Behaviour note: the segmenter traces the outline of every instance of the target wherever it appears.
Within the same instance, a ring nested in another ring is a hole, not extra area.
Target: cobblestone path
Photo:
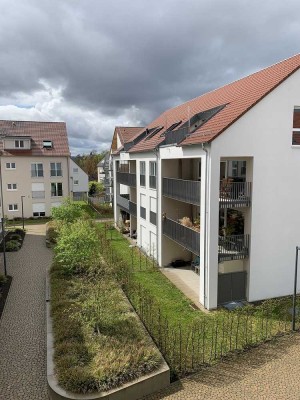
[[[171,386],[157,394],[146,397],[145,400],[201,400],[300,400],[300,333],[291,335],[279,338],[274,341],[266,343],[245,353],[239,354],[233,358],[206,369],[201,372],[190,377],[174,383]]]
[[[46,381],[46,345],[45,312],[45,282],[46,270],[51,265],[52,253],[45,245],[45,225],[26,226],[27,232],[22,249],[17,252],[7,253],[7,264],[8,274],[13,276],[12,285],[0,323],[0,400],[48,400]]]

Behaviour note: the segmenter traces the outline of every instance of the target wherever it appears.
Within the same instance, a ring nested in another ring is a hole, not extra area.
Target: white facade
[[[115,156],[114,190],[116,194],[114,203],[115,223],[119,222],[120,212],[126,211],[126,201],[120,200],[119,195],[126,194],[124,198],[136,204],[136,215],[129,213],[130,203],[127,210],[131,223],[131,234],[135,229],[137,233],[137,244],[150,255],[155,257],[161,268],[167,265],[174,259],[193,260],[198,253],[200,257],[200,274],[194,277],[199,280],[199,302],[209,309],[217,308],[218,302],[218,283],[227,274],[239,272],[246,273],[246,299],[251,302],[268,298],[290,295],[293,290],[295,247],[300,244],[300,188],[297,184],[296,171],[300,170],[300,145],[292,145],[293,118],[294,106],[300,106],[300,71],[298,70],[255,105],[210,143],[183,147],[174,145],[159,147],[156,152],[132,153],[124,153],[120,156]],[[250,238],[248,255],[240,258],[228,257],[220,258],[220,220],[228,218],[228,209],[240,210],[243,220],[243,235]],[[226,176],[239,176],[251,184],[251,204],[243,205],[221,206],[220,181]],[[200,234],[191,232],[191,237],[197,237],[199,252],[190,250],[173,239],[163,232],[167,219],[175,224],[186,215],[195,222],[200,216]],[[194,204],[165,195],[164,183],[166,178],[184,184],[193,185],[198,189],[199,204]],[[126,190],[122,189],[124,182],[117,172],[118,164],[121,159],[128,162],[130,172],[136,176],[136,184],[125,185]],[[156,162],[156,189],[150,188],[150,162]],[[141,161],[145,162],[146,170],[146,178],[145,185],[141,185],[140,175]],[[156,224],[150,223],[150,216],[156,213]],[[300,288],[300,277],[297,286]]]
[[[87,195],[88,191],[88,175],[70,158],[69,168],[70,172],[70,190],[73,194],[74,197],[82,195]]]

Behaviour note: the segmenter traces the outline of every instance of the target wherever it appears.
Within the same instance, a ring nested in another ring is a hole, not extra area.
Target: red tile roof
[[[300,53],[290,58],[215,90],[209,92],[176,107],[166,111],[146,127],[150,129],[157,126],[164,126],[164,130],[155,135],[149,139],[145,138],[132,147],[128,152],[140,152],[152,150],[160,144],[164,139],[161,135],[166,129],[174,123],[181,120],[183,124],[196,114],[222,105],[226,105],[225,107],[182,141],[180,146],[198,144],[205,142],[210,142],[220,134],[292,74],[300,68]]]
[[[27,121],[22,121],[0,120],[0,141],[2,137],[31,137],[31,150],[19,150],[11,149],[3,150],[3,143],[0,142],[0,148],[2,150],[2,154],[7,156],[11,155],[38,156],[70,156],[66,126],[65,122],[49,122]],[[52,149],[43,148],[43,140],[48,140],[52,141]]]
[[[116,126],[115,129],[112,142],[111,149],[112,154],[118,154],[123,148],[124,144],[132,140],[132,138],[136,136],[136,134],[144,130],[144,127],[134,127]],[[118,135],[121,142],[121,147],[117,149],[117,135]]]

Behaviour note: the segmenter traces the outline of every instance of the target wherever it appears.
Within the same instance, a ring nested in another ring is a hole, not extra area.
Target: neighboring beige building
[[[49,216],[51,212],[51,207],[60,205],[64,197],[70,196],[70,186],[69,165],[70,155],[66,128],[66,124],[62,122],[48,122],[14,121],[1,120],[0,125],[0,151],[4,214],[9,219],[22,217],[22,205],[25,218],[32,217]]]

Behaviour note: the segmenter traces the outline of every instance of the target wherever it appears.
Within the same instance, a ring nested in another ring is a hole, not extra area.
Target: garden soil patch
[[[9,291],[12,280],[12,278],[11,276],[7,276],[7,279],[5,283],[1,284],[0,285],[0,320],[2,315],[4,308],[5,304]]]

